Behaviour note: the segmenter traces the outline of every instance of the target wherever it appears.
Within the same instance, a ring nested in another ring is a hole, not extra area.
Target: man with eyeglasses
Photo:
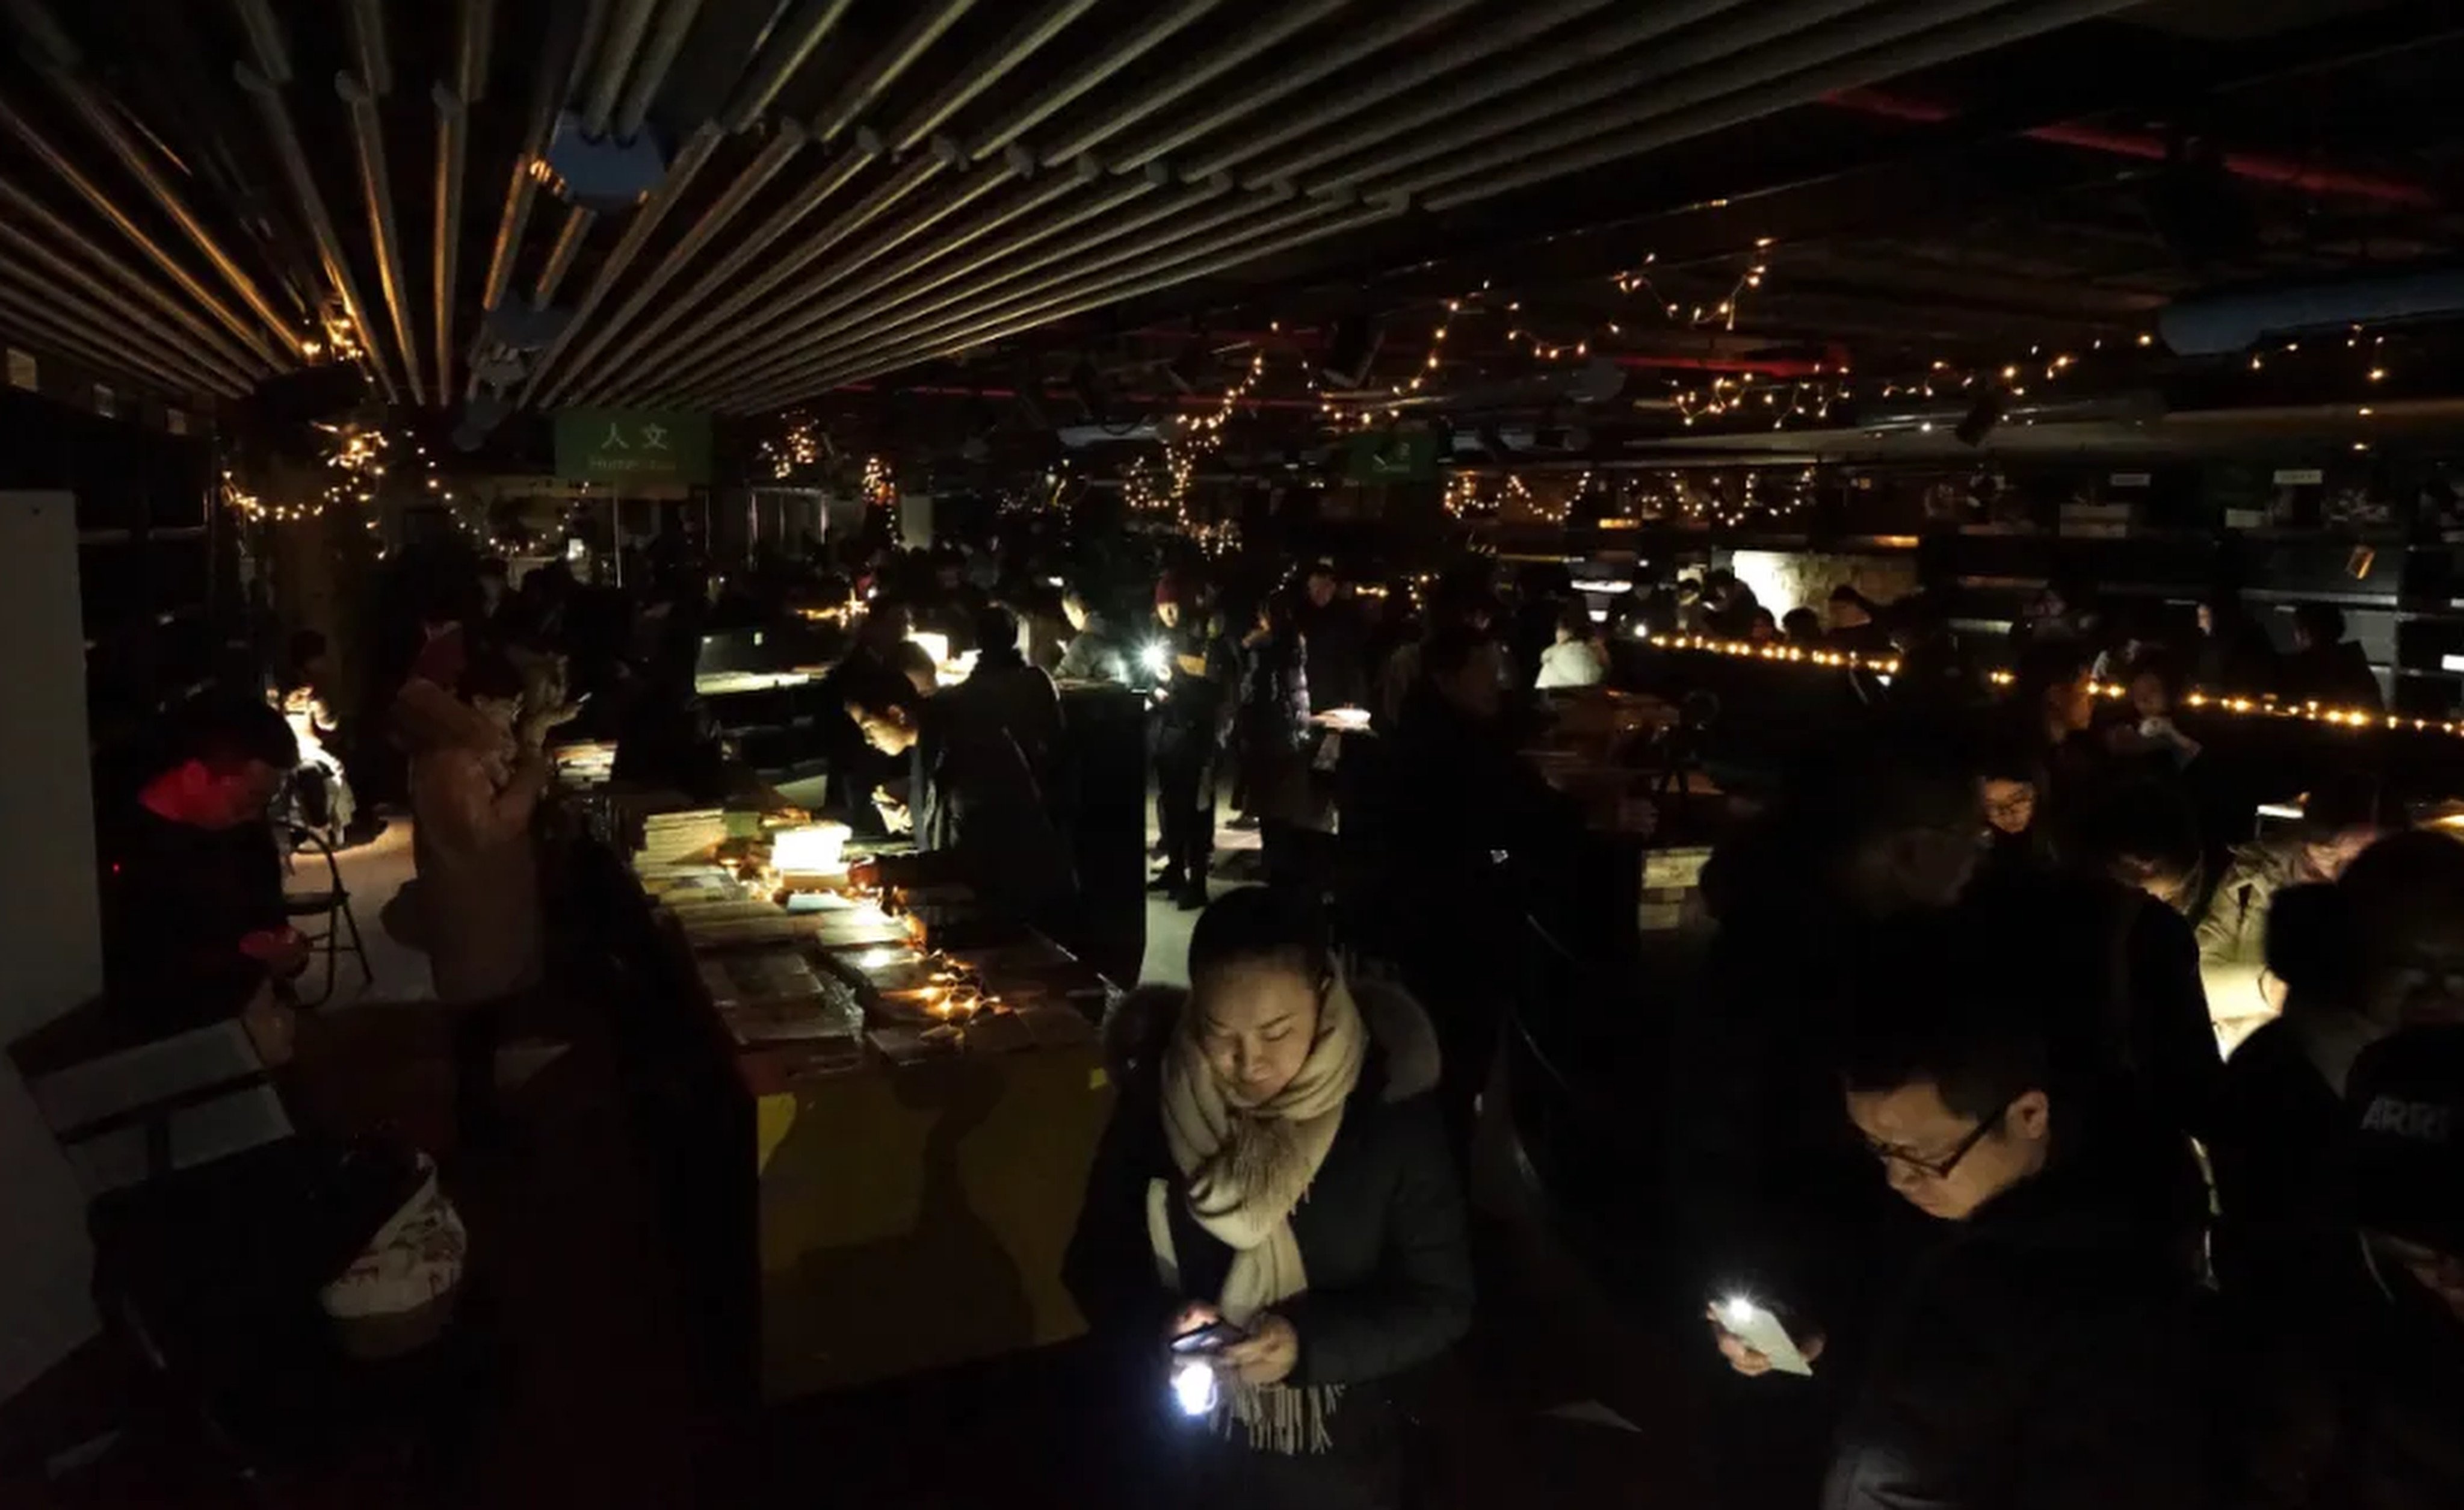
[[[1898,966],[1878,980],[1888,1000],[1859,1011],[1842,1077],[1846,1112],[1891,1191],[1947,1227],[1913,1270],[1881,1324],[1835,1446],[1823,1510],[2051,1510],[2055,1507],[2185,1507],[2206,1503],[2205,1381],[2190,1264],[2166,1213],[2159,1158],[2091,1098],[2061,1091],[2037,1005],[1978,990],[1994,979],[1938,927],[1888,953]]]

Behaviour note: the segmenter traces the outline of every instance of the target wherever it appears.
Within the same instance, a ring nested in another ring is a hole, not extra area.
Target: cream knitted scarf
[[[1338,976],[1326,997],[1309,1052],[1296,1077],[1269,1101],[1255,1107],[1233,1106],[1204,1057],[1195,1004],[1184,1008],[1162,1064],[1161,1111],[1169,1154],[1185,1180],[1185,1205],[1198,1225],[1234,1252],[1217,1306],[1236,1326],[1308,1289],[1308,1276],[1288,1220],[1331,1148],[1364,1061],[1369,1035],[1349,988]],[[1340,1395],[1340,1387],[1243,1386],[1227,1388],[1216,1418],[1220,1431],[1241,1422],[1254,1448],[1285,1454],[1326,1451],[1331,1444],[1327,1422]],[[1178,1289],[1178,1264],[1168,1218],[1170,1192],[1159,1179],[1149,1187],[1148,1228],[1160,1275],[1168,1288]]]

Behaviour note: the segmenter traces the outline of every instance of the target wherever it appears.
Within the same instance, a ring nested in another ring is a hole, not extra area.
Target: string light
[[[860,495],[868,507],[877,507],[895,512],[899,495],[894,478],[888,463],[880,455],[867,456],[860,483]]]
[[[2209,715],[2293,720],[2352,730],[2388,730],[2464,736],[2464,722],[2323,705],[2315,700],[2285,704],[2271,695],[2257,699],[2190,690],[2183,699],[2184,707]],[[1724,655],[1734,657],[1830,667],[1855,667],[1895,676],[1901,667],[1897,657],[1873,657],[1774,642],[1749,642],[1683,634],[1648,636],[1648,643],[1659,649]],[[2106,699],[2120,699],[2127,696],[2126,685],[2092,681],[2092,693]],[[1989,672],[1987,681],[1995,688],[2008,688],[2015,682],[2015,674],[2007,669]]]
[[[770,464],[773,478],[780,481],[808,472],[819,463],[822,453],[819,428],[809,414],[800,412],[789,416],[786,430],[777,442],[763,440],[759,447],[759,454]]]

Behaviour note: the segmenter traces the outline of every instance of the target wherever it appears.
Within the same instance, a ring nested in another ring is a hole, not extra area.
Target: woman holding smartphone
[[[1121,1095],[1098,1155],[1067,1275],[1084,1311],[1120,1347],[1124,1381],[1171,1426],[1175,1460],[1192,1480],[1175,1502],[1243,1506],[1384,1506],[1399,1499],[1401,1416],[1390,1392],[1399,1374],[1442,1353],[1469,1325],[1472,1288],[1461,1194],[1431,1091],[1439,1078],[1435,1035],[1418,1005],[1392,988],[1349,985],[1332,965],[1316,910],[1273,891],[1245,888],[1211,904],[1192,936],[1189,992],[1148,988],[1125,1000],[1106,1028]],[[1216,1388],[1192,1393],[1171,1378],[1170,1364],[1211,1363]]]

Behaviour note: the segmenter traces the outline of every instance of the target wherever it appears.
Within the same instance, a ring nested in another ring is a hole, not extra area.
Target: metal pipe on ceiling
[[[0,258],[0,292],[22,301],[30,323],[40,320],[84,343],[91,350],[78,352],[100,373],[133,372],[159,382],[167,392],[188,393],[220,392],[219,387],[173,361],[166,347],[155,347],[130,341],[127,325],[109,311],[37,277],[27,265],[14,259]],[[7,280],[13,278],[20,287],[11,290]]]
[[[1334,93],[1324,104],[1287,120],[1264,136],[1240,138],[1183,168],[1184,176],[1195,180],[1235,168],[1281,146],[1461,68],[1499,55],[1521,42],[1603,8],[1611,0],[1560,0],[1498,18],[1491,24],[1400,67],[1359,80],[1355,87]]]
[[[595,211],[580,205],[567,205],[565,217],[538,278],[530,300],[534,309],[544,309],[550,304],[578,254],[582,244],[597,218]]]
[[[1311,56],[1261,79],[1203,116],[1185,122],[1114,164],[1115,172],[1128,172],[1208,136],[1227,124],[1264,109],[1472,6],[1480,0],[1427,0]]]
[[[880,51],[815,121],[816,138],[826,145],[853,124],[937,40],[972,8],[976,0],[941,0],[920,11],[895,39]]]
[[[345,11],[348,34],[361,76],[370,93],[380,99],[392,93],[393,76],[388,47],[383,0],[346,0]]]
[[[1739,10],[1739,0],[1685,0],[1617,20],[1604,28],[1524,54],[1500,71],[1442,92],[1419,106],[1377,118],[1260,169],[1296,178],[1331,165],[1329,180],[1367,183],[1415,163],[1498,139],[1529,124],[1606,100],[1625,99],[1649,85],[1886,0],[1770,0]],[[1576,73],[1587,65],[1716,17],[1712,23],[1600,70]],[[1402,145],[1381,157],[1349,162],[1372,146],[1399,139]],[[1469,113],[1493,101],[1504,101],[1497,109]],[[1451,127],[1432,134],[1424,129],[1441,123]]]
[[[780,122],[771,140],[738,174],[717,202],[707,209],[611,316],[598,322],[587,343],[545,393],[545,403],[554,404],[567,389],[591,377],[594,362],[620,331],[723,229],[810,139],[796,122]]]
[[[118,343],[138,349],[129,337],[140,331],[162,346],[165,363],[192,375],[194,386],[234,397],[253,387],[253,375],[225,358],[194,344],[186,332],[131,300],[128,295],[109,285],[81,263],[63,256],[27,233],[15,218],[0,216],[0,243],[16,249],[17,259],[9,270],[34,292],[67,300],[62,283],[82,291],[86,298],[114,316],[101,322],[102,328],[119,327]],[[50,280],[33,276],[36,268],[50,275]]]
[[[267,0],[233,0],[233,8],[255,58],[257,75],[276,87],[288,86],[293,76],[284,34]]]
[[[1102,174],[1102,167],[1093,157],[1081,158],[1070,174],[1053,175],[1028,194],[930,241],[849,287],[841,282],[851,267],[833,269],[809,280],[805,293],[826,296],[764,329],[757,344],[732,354],[739,371],[749,371],[762,366],[762,354],[804,338],[825,321],[899,281],[931,263],[962,249],[1008,224],[1040,211],[1080,191]]]
[[[1216,7],[1220,0],[1177,0],[1114,42],[1083,67],[1046,86],[976,144],[972,156],[979,162],[1001,150]]]
[[[961,176],[951,190],[918,209],[790,289],[782,285],[812,259],[801,252],[795,263],[781,265],[731,301],[743,315],[692,355],[682,355],[666,369],[667,380],[681,386],[716,364],[738,365],[774,344],[774,329],[812,298],[881,257],[894,252],[997,189],[1032,170],[1032,156],[1023,150],[1005,159],[1000,169]],[[820,248],[825,251],[844,240],[859,227],[836,228]],[[784,288],[781,296],[756,307],[759,299]]]
[[[534,79],[522,144],[512,165],[507,191],[493,245],[482,302],[484,310],[498,308],[512,280],[515,265],[543,169],[542,158],[572,77],[582,63],[585,29],[582,9],[568,2],[553,10],[546,42]],[[467,391],[475,392],[475,377]]]
[[[437,113],[431,256],[434,352],[440,399],[451,392],[453,370],[452,331],[466,170],[467,107],[463,96],[442,81],[430,93]]]
[[[1048,222],[1023,231],[979,251],[973,258],[904,287],[889,300],[855,306],[809,335],[804,349],[747,378],[788,368],[807,372],[826,364],[845,334],[859,327],[874,335],[901,330],[1109,241],[1133,235],[1231,191],[1229,175],[1221,175],[1126,220],[1103,225],[1091,237],[1056,247],[1027,261],[1013,260],[1020,252],[1089,221],[1100,221],[1111,211],[1171,182],[1168,167],[1158,163],[1133,180],[1119,185]],[[975,276],[990,266],[999,269],[985,278]]]
[[[722,121],[730,133],[741,133],[761,119],[781,90],[800,69],[851,6],[853,0],[803,0],[796,13],[773,29],[760,47],[752,69],[723,114]]]
[[[297,353],[288,330],[279,349],[266,340],[263,332],[228,305],[145,232],[113,198],[23,117],[0,100],[0,124],[23,143],[89,205],[180,287],[197,306],[202,307],[241,342],[267,369],[278,370],[290,366]],[[227,269],[227,280],[248,281],[234,265]],[[209,262],[217,251],[208,237]],[[271,309],[263,312],[271,321]]]
[[[849,183],[880,154],[884,143],[870,130],[859,130],[847,149],[825,166],[821,175],[782,205],[754,233],[740,238],[677,300],[671,301],[607,359],[599,380],[574,388],[575,398],[596,396],[639,366],[642,353],[677,321],[729,282],[745,266]]]
[[[1255,219],[1260,210],[1293,201],[1297,192],[1289,186],[1236,199],[1192,220],[1184,211],[1223,195],[1229,183],[1219,178],[1216,188],[1200,188],[1119,226],[1103,228],[1094,236],[1055,249],[1030,262],[1000,271],[891,322],[869,318],[843,322],[847,339],[817,344],[798,355],[793,366],[797,371],[812,372],[854,353],[924,339],[981,318],[988,309],[1006,310],[1126,263],[1152,258],[1161,250]],[[1058,262],[1068,265],[1044,278],[1034,276]],[[988,305],[985,299],[1004,288],[1009,289]],[[1092,255],[1109,243],[1116,243],[1111,251]]]
[[[336,89],[348,110],[372,243],[377,253],[381,288],[386,302],[413,404],[426,402],[408,279],[402,253],[381,125],[374,98],[363,81],[344,72],[336,76]]]
[[[185,394],[195,390],[189,382],[144,361],[127,349],[124,339],[116,343],[94,326],[76,323],[46,297],[26,293],[0,281],[0,326],[10,326],[23,335],[28,344],[46,347],[80,362],[96,371],[116,375],[125,372],[161,386],[166,393]]]
[[[1385,200],[1258,245],[1243,246],[1196,263],[1169,267],[1159,273],[1121,284],[1090,290],[1057,308],[1035,311],[1023,319],[969,334],[962,343],[925,352],[921,359],[944,356],[1024,333],[1048,323],[1136,298],[1392,218],[1408,211],[1408,201]],[[903,354],[887,361],[875,361],[782,394],[762,409],[803,400],[841,383],[866,381],[911,364],[919,357]]]
[[[467,103],[475,104],[484,100],[492,64],[495,0],[462,0],[451,88]]]
[[[615,0],[615,11],[602,40],[598,59],[590,75],[578,113],[583,135],[594,141],[606,137],[621,89],[640,51],[657,0]]]
[[[751,284],[731,293],[712,307],[702,311],[683,329],[643,357],[641,366],[657,370],[676,362],[707,339],[721,322],[737,317],[756,300],[944,171],[963,161],[964,153],[948,139],[936,139],[932,151],[900,166],[885,180],[820,233],[762,274]]]
[[[234,76],[244,92],[254,101],[291,189],[297,209],[317,247],[328,286],[340,297],[368,364],[389,402],[399,402],[400,392],[376,339],[375,330],[280,90],[255,69],[244,63],[234,66]]]
[[[455,357],[452,341],[467,169],[468,107],[477,92],[484,92],[494,15],[494,0],[461,0],[455,42],[448,78],[433,86],[430,97],[437,113],[431,248],[431,295],[433,305],[433,344],[440,404],[451,391]]]
[[[1044,153],[1045,166],[1057,166],[1089,151],[1168,105],[1349,6],[1353,0],[1294,0],[1286,10],[1259,21],[1236,37],[1193,59],[1119,106],[1106,110],[1100,120],[1090,122]]]
[[[1097,0],[1049,0],[1040,11],[1026,18],[990,48],[974,56],[969,66],[958,71],[933,97],[911,112],[891,135],[893,150],[904,153],[925,141],[956,114],[1000,81],[1092,7]]]
[[[999,286],[1076,254],[1079,243],[1022,264],[1010,260],[1020,253],[1089,221],[1097,221],[1155,189],[1169,187],[1173,179],[1168,168],[1158,163],[1137,177],[1117,184],[1049,221],[1031,226],[978,250],[970,259],[949,265],[901,286],[893,297],[870,304],[859,301],[806,335],[804,348],[763,365],[759,375],[811,367],[817,353],[857,324],[885,329],[882,322],[904,309],[908,321],[939,312],[987,287]],[[1148,213],[1106,229],[1101,239],[1128,234],[1232,189],[1228,175],[1178,197]],[[918,310],[909,308],[943,289],[999,263],[1000,275],[963,286]]]
[[[702,0],[669,0],[667,10],[659,16],[659,25],[626,86],[611,124],[615,139],[629,144],[638,135],[649,108],[680,53],[687,34],[699,12]]]
[[[731,301],[745,313],[691,360],[678,360],[666,369],[667,382],[683,382],[721,362],[736,366],[776,344],[776,331],[792,316],[866,266],[899,249],[1013,180],[1024,180],[1035,168],[1035,155],[1021,147],[1003,158],[999,169],[961,176],[951,189],[821,269],[789,289],[781,274],[795,274],[812,259],[803,255],[792,269],[775,269],[761,278],[762,285]],[[775,291],[780,295],[755,309],[753,296],[767,296]],[[847,236],[834,236],[827,244],[837,244]]]
[[[712,157],[725,134],[715,122],[707,122],[690,137],[674,158],[660,184],[636,211],[561,331],[532,366],[517,403],[526,407],[543,376],[561,357],[573,338],[637,256],[664,219]]]
[[[516,157],[504,205],[493,244],[489,271],[483,290],[482,309],[493,310],[500,305],[512,277],[517,254],[535,201],[543,162],[537,156],[525,153]]]
[[[2129,0],[2049,0],[1989,12],[1906,40],[1871,47],[1853,56],[1718,98],[1703,99],[1704,87],[1693,84],[1673,93],[1662,118],[1633,130],[1569,142],[1528,144],[1512,154],[1488,153],[1468,163],[1392,187],[1402,192],[1440,186],[1504,167],[1521,165],[1508,175],[1432,194],[1426,202],[1434,211],[1469,204],[1755,120],[1779,110],[1814,103],[1832,91],[1867,85],[2126,9]],[[1973,11],[1973,0],[1939,11]]]

